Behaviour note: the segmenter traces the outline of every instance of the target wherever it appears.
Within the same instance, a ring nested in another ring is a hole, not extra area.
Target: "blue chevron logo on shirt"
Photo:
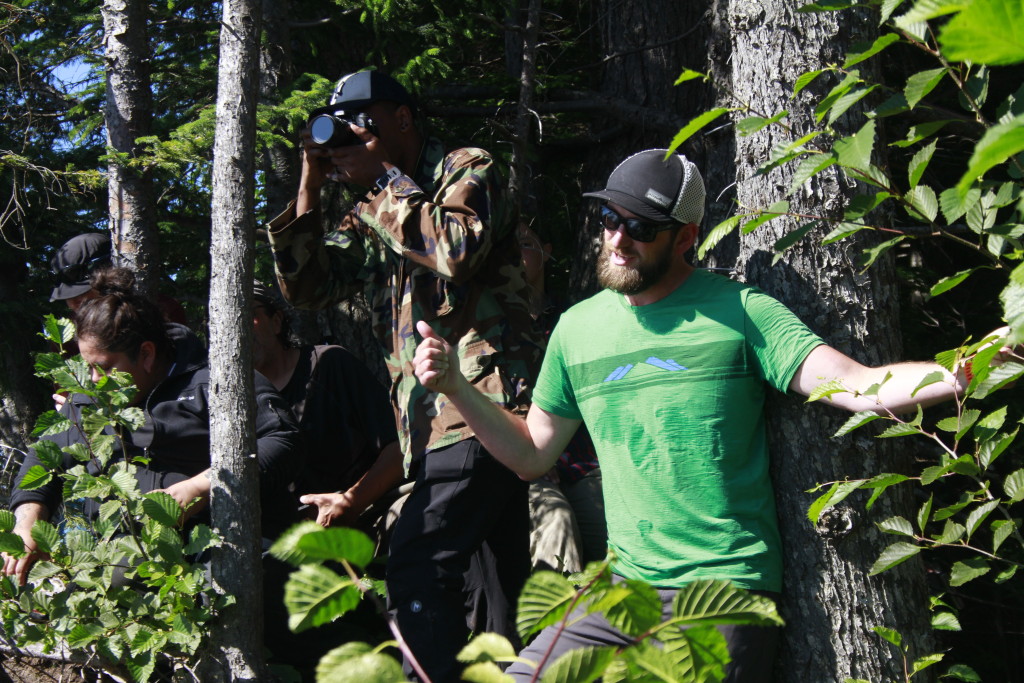
[[[687,367],[683,366],[671,359],[663,360],[651,355],[643,363],[666,371],[673,372],[686,371]],[[602,381],[609,382],[618,380],[624,378],[635,366],[633,363],[627,365],[618,367]]]

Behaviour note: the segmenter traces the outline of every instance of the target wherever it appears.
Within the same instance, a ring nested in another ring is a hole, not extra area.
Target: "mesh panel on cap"
[[[704,215],[705,192],[703,181],[695,165],[682,155],[676,155],[683,168],[683,178],[677,198],[670,214],[673,219],[686,224],[693,223],[700,224]]]

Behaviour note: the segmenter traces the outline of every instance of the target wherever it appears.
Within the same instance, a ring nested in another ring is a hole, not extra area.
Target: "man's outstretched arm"
[[[417,323],[417,330],[425,339],[419,345],[413,362],[416,376],[425,388],[445,394],[455,406],[482,444],[494,457],[519,475],[523,480],[530,480],[545,474],[554,464],[582,421],[559,417],[533,405],[525,420],[516,417],[488,399],[466,380],[459,368],[459,363],[453,349],[425,323],[421,321]]]
[[[953,398],[966,390],[969,380],[962,367],[954,375],[935,362],[905,362],[876,367],[865,366],[832,347],[821,345],[811,351],[798,369],[789,385],[790,390],[808,397],[824,383],[837,380],[849,391],[828,395],[821,402],[855,412],[870,410],[882,414],[901,414],[915,411],[918,406],[927,407]],[[924,379],[935,372],[941,374],[943,379],[918,389]],[[993,360],[993,364],[1003,363],[1011,350],[1007,349]],[[989,337],[1005,337],[1006,328],[1001,328],[990,333]],[[862,393],[878,384],[877,395]]]

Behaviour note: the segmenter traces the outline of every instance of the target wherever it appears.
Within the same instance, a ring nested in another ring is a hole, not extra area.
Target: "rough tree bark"
[[[218,82],[216,130],[214,148],[211,252],[210,331],[210,390],[212,491],[211,510],[213,523],[225,542],[212,553],[212,578],[217,591],[237,597],[235,605],[225,611],[212,643],[216,665],[205,673],[204,680],[257,681],[268,680],[262,655],[262,576],[258,527],[259,509],[254,418],[251,313],[253,275],[255,143],[260,12],[258,0],[226,0],[223,5]]]
[[[135,270],[139,287],[146,292],[156,292],[160,269],[159,247],[154,217],[152,179],[147,171],[129,167],[140,151],[136,141],[150,132],[152,116],[152,96],[150,88],[150,51],[147,33],[147,4],[141,0],[104,0],[102,7],[106,74],[106,93],[105,116],[108,144],[115,156],[108,165],[109,219],[117,263]]]
[[[897,452],[891,440],[879,441],[862,430],[841,439],[829,438],[848,416],[825,406],[805,406],[792,397],[777,397],[768,410],[778,511],[786,551],[785,592],[782,610],[787,623],[776,679],[787,681],[837,681],[849,677],[870,680],[903,680],[902,663],[871,629],[876,625],[898,629],[911,644],[911,656],[925,655],[928,644],[927,604],[922,563],[914,560],[873,578],[866,573],[887,542],[874,524],[895,514],[912,516],[916,508],[908,490],[892,489],[867,513],[862,496],[829,512],[816,528],[807,521],[806,511],[813,498],[804,491],[818,483],[909,470],[907,448]],[[775,145],[808,132],[813,126],[813,102],[808,94],[790,101],[793,84],[800,73],[840,61],[850,44],[872,37],[873,21],[850,21],[847,14],[795,12],[796,4],[785,0],[734,0],[722,9],[732,40],[730,89],[758,115],[788,109],[795,132],[788,134],[773,126],[757,135],[735,138],[735,198],[740,207],[765,207],[784,198],[791,183],[790,169],[778,169],[762,176],[754,173]],[[781,300],[832,346],[871,366],[900,359],[901,348],[893,261],[881,258],[868,272],[860,273],[853,263],[866,241],[843,241],[827,247],[818,243],[829,228],[816,230],[773,265],[774,242],[803,222],[779,219],[740,239],[735,273]],[[790,199],[792,212],[837,217],[858,188],[841,174],[834,171],[807,184]]]
[[[536,212],[528,210],[530,191],[530,163],[532,143],[532,132],[536,115],[532,108],[536,70],[536,58],[540,18],[541,0],[529,0],[524,25],[520,27],[519,35],[521,42],[521,66],[519,76],[520,87],[516,115],[514,144],[509,187],[512,202],[522,217]]]

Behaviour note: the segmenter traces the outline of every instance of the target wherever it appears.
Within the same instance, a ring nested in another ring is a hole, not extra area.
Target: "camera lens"
[[[312,119],[309,126],[311,138],[316,144],[325,145],[330,141],[335,132],[335,124],[334,117],[326,114],[322,114]]]

